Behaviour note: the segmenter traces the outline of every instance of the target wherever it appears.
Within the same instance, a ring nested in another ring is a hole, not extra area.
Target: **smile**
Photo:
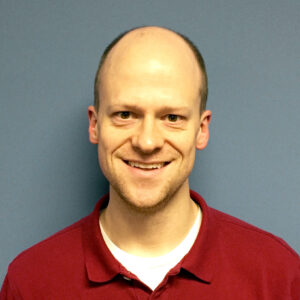
[[[140,169],[147,170],[160,169],[168,164],[169,164],[169,162],[155,163],[144,163],[129,161],[125,161],[126,164],[132,167]]]

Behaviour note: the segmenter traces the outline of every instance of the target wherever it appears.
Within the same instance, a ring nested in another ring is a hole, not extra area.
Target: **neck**
[[[131,254],[139,256],[148,257],[160,256],[169,252],[177,246],[185,237],[193,225],[197,216],[198,210],[198,205],[190,198],[188,184],[179,189],[167,203],[158,209],[149,211],[140,211],[135,209],[118,196],[118,194],[110,187],[110,199],[107,208],[102,211],[101,216],[101,224],[109,238],[121,249]]]

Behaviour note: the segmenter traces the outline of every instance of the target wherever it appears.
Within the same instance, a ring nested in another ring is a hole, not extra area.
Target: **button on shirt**
[[[0,300],[23,299],[73,299],[123,299],[198,299],[207,300],[215,299],[230,300],[234,299],[285,300],[300,300],[300,263],[299,256],[281,239],[246,223],[207,206],[204,200],[196,193],[191,191],[191,197],[202,208],[202,223],[197,239],[189,252],[175,267],[170,270],[162,282],[153,291],[141,282],[135,275],[131,273],[114,258],[108,249],[102,237],[98,222],[100,209],[107,204],[108,196],[103,197],[96,206],[92,214],[20,254],[10,265],[0,295]]]

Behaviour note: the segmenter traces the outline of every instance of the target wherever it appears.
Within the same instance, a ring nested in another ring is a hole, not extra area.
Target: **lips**
[[[132,167],[145,170],[149,170],[160,169],[169,164],[169,162],[151,163],[146,163],[131,161],[125,161],[126,164]]]

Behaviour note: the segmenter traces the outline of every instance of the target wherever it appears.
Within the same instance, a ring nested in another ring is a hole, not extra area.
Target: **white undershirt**
[[[182,259],[189,251],[193,245],[199,231],[201,222],[201,218],[200,207],[195,221],[192,227],[187,235],[181,243],[176,247],[168,253],[164,255],[156,257],[142,257],[133,255],[126,252],[122,250],[113,243],[109,238],[105,232],[100,221],[100,228],[105,242],[110,251],[115,258],[130,272],[136,275],[139,279],[153,290],[159,285],[164,278],[168,271],[178,264]]]

